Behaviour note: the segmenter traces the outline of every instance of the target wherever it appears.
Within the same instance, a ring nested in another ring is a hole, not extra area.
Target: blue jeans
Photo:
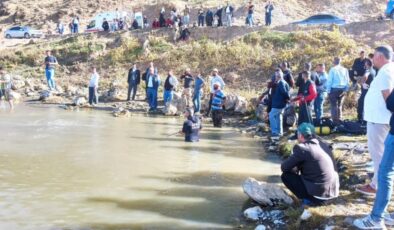
[[[171,90],[165,90],[163,96],[164,100],[164,104],[165,106],[172,101],[173,97],[173,91]]]
[[[373,209],[371,214],[371,218],[375,221],[383,221],[383,215],[386,211],[392,195],[393,182],[394,176],[394,135],[389,133],[385,141],[384,150],[383,156],[379,167],[378,178],[378,189],[377,191]]]
[[[282,109],[272,108],[269,114],[269,119],[270,123],[271,131],[272,136],[282,136],[283,134],[283,116],[284,108]]]
[[[204,16],[198,16],[198,26],[204,26]]]
[[[314,109],[316,117],[316,120],[319,121],[321,120],[323,114],[324,108],[325,96],[326,98],[327,94],[326,92],[321,92],[320,94],[319,92],[314,102]]]
[[[226,13],[227,22],[227,26],[231,27],[232,25],[232,14],[231,13],[229,14]]]
[[[195,91],[194,94],[193,98],[194,112],[200,112],[201,108],[201,91]]]
[[[45,70],[48,86],[50,90],[55,90],[56,88],[55,82],[54,79],[55,72],[54,69],[47,69]]]
[[[79,33],[79,24],[73,24],[73,32],[75,33]]]
[[[248,16],[248,22],[249,26],[253,26],[254,24],[254,14],[248,14],[247,18]]]
[[[150,87],[151,88],[147,88],[147,91],[148,101],[150,109],[157,109],[157,89]]]

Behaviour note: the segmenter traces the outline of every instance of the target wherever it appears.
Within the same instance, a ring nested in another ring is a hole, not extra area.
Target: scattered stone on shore
[[[259,104],[257,107],[255,112],[256,114],[257,119],[261,121],[264,121],[266,116],[266,106],[262,105],[264,104]]]
[[[39,95],[39,100],[43,101],[51,96],[51,92],[48,90],[44,90],[40,92]]]
[[[174,105],[170,104],[166,105],[163,109],[163,111],[164,115],[169,116],[173,116],[177,115],[178,111],[178,110]]]
[[[113,113],[114,117],[130,117],[131,115],[131,113],[129,112],[130,111],[122,107],[120,107],[115,109],[114,109],[112,113]]]
[[[254,206],[256,207],[249,208],[244,211],[244,216],[248,219],[255,220],[255,221],[259,220],[260,216],[263,214],[263,210],[258,206]]]
[[[312,213],[306,209],[305,209],[300,217],[301,220],[305,221],[311,218],[312,217]]]
[[[19,92],[11,91],[10,93],[10,97],[13,98],[14,102],[18,103],[19,102],[20,102],[22,98],[21,94],[17,93]]]
[[[254,229],[257,230],[266,230],[266,229],[265,225],[259,225]]]
[[[353,151],[354,153],[361,154],[367,152],[368,152],[368,147],[366,143],[348,142],[349,143],[344,142],[346,143],[334,143],[333,148],[335,149],[342,150]]]
[[[291,205],[293,202],[292,198],[280,187],[274,184],[267,183],[263,182],[260,182],[253,178],[248,178],[243,185],[243,189],[245,193],[253,200],[262,205],[267,206],[274,206],[280,204]]]
[[[74,98],[73,103],[74,106],[82,106],[86,104],[87,102],[87,101],[86,97],[82,96],[78,96]]]

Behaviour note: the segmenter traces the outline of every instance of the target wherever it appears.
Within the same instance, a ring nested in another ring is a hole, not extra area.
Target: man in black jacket
[[[361,51],[360,54],[359,58],[357,58],[355,59],[350,72],[349,76],[352,82],[354,88],[355,86],[356,88],[357,79],[363,77],[366,71],[365,67],[365,63],[367,59],[365,53],[365,51]]]
[[[293,149],[293,153],[286,161],[282,163],[281,168],[283,173],[281,177],[284,184],[297,198],[302,199],[304,205],[323,205],[326,201],[337,197],[339,193],[339,178],[331,152],[330,148],[324,143],[318,140],[315,136],[315,129],[313,125],[306,123],[304,123],[299,126],[297,131],[299,144],[295,145]]]
[[[221,6],[219,6],[217,10],[215,15],[218,19],[218,25],[216,26],[220,27],[223,26],[222,17],[223,7]]]
[[[141,76],[140,75],[140,70],[138,69],[136,64],[134,64],[132,68],[129,70],[128,77],[128,94],[127,101],[130,101],[131,92],[132,94],[132,99],[134,102],[136,94],[138,86],[140,83]]]
[[[106,19],[105,17],[102,24],[103,31],[104,30],[106,32],[110,31],[109,30],[109,24],[107,20]]]

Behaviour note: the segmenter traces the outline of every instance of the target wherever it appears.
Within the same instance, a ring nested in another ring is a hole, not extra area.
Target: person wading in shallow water
[[[186,120],[183,125],[182,131],[181,131],[185,136],[185,142],[199,142],[200,137],[200,131],[202,128],[202,123],[199,117],[194,115],[192,109],[188,108],[189,109],[186,109],[184,113],[184,118],[185,116]]]

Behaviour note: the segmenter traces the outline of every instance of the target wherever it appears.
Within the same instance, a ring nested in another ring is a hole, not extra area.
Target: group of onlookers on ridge
[[[105,18],[104,19],[101,26],[103,31],[112,32],[131,29],[132,30],[141,29],[142,27],[155,29],[162,28],[174,28],[178,39],[182,40],[186,40],[189,38],[190,32],[187,28],[191,26],[196,27],[202,27],[206,26],[211,27],[218,27],[225,26],[229,27],[233,26],[236,8],[227,1],[225,6],[220,5],[215,9],[210,9],[201,5],[196,11],[197,16],[194,20],[191,18],[192,10],[195,10],[186,4],[184,9],[180,10],[174,7],[171,8],[169,12],[163,7],[160,11],[159,17],[150,21],[147,16],[143,16],[142,24],[136,19],[130,19],[126,16],[122,16],[121,13],[117,13],[118,17],[112,20]],[[245,8],[246,14],[245,24],[252,27],[256,25],[255,12],[256,7],[253,3],[253,1],[249,1]],[[265,14],[265,25],[269,27],[272,23],[272,13],[275,8],[272,1],[268,1],[263,7]],[[80,29],[80,21],[79,17],[73,17],[68,25],[70,33],[73,34],[79,33]],[[65,32],[65,26],[62,22],[58,22],[56,30],[62,36]],[[118,7],[115,12],[119,12]]]

